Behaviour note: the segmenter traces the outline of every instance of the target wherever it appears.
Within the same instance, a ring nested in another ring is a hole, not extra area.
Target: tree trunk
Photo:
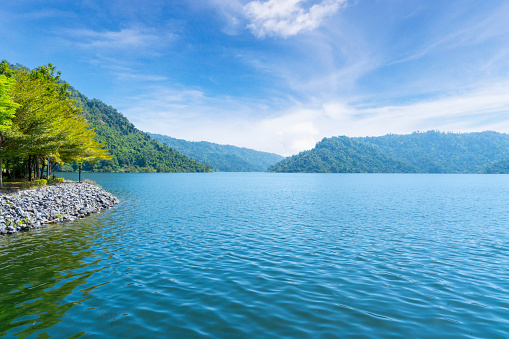
[[[42,159],[42,163],[40,165],[40,172],[39,179],[43,179],[45,177],[43,177],[45,166],[45,159],[44,156]]]
[[[29,155],[28,165],[29,175],[28,173],[29,182],[32,182],[32,156]]]
[[[34,156],[34,179],[39,179],[39,161],[38,156]]]

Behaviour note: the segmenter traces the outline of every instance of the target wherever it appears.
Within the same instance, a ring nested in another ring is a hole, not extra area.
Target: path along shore
[[[51,223],[69,221],[84,217],[92,213],[96,213],[103,209],[110,208],[120,201],[110,193],[97,186],[85,183],[65,182],[61,184],[46,186],[12,193],[0,194],[0,235],[13,234],[18,232],[42,227],[43,225]]]

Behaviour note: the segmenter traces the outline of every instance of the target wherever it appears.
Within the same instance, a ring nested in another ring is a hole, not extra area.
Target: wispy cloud
[[[81,60],[95,67],[99,67],[105,70],[119,82],[159,82],[168,80],[168,76],[161,74],[154,74],[146,70],[146,60],[153,60],[162,56],[169,50],[179,36],[167,30],[133,26],[132,27],[115,30],[71,29],[59,32],[58,42],[65,46],[69,46],[80,52]]]
[[[56,8],[47,8],[43,6],[34,6],[27,10],[16,12],[10,12],[4,8],[6,7],[4,5],[0,10],[0,18],[4,21],[15,21],[19,20],[28,21],[33,21],[35,22],[48,19],[56,21],[60,21],[68,19],[77,19],[78,17],[74,12]]]
[[[70,38],[80,47],[89,49],[128,50],[134,49],[139,50],[148,49],[157,50],[169,44],[176,38],[176,34],[168,33],[161,34],[161,32],[146,28],[132,27],[123,29],[116,31],[98,31],[89,29],[71,30],[66,31],[65,35]]]
[[[213,9],[216,10],[221,17],[224,21],[224,25],[222,29],[222,32],[228,35],[237,35],[243,28],[244,18],[243,7],[239,0],[207,0],[203,2],[200,1],[197,5],[203,8],[203,6],[212,6]]]
[[[106,71],[114,77],[118,82],[122,83],[131,82],[142,83],[163,82],[168,80],[167,76],[160,74],[152,74],[140,70],[129,61],[124,60],[115,56],[110,57],[108,56],[97,55],[87,61],[87,62],[95,67],[98,67]]]
[[[157,75],[145,74],[141,74],[138,72],[132,70],[130,71],[118,72],[114,72],[118,80],[123,81],[127,81],[150,82],[161,82],[166,81],[169,79],[165,76]]]
[[[276,36],[287,37],[296,35],[302,31],[315,29],[321,25],[324,19],[338,11],[340,7],[346,3],[346,0],[325,0],[306,9],[301,5],[307,1],[299,0],[270,0],[263,2],[257,0],[251,2],[244,6],[245,14],[252,22],[247,26],[257,37],[262,38],[266,36]]]
[[[203,140],[252,148],[287,155],[295,154],[303,150],[310,149],[322,138],[340,135],[357,136],[373,136],[391,133],[411,133],[417,130],[437,130],[455,132],[466,132],[488,130],[509,132],[509,95],[506,90],[509,84],[505,82],[472,91],[428,101],[417,101],[411,104],[382,106],[366,108],[357,106],[345,100],[333,100],[312,106],[306,104],[296,103],[282,111],[275,109],[266,103],[242,98],[222,97],[209,97],[202,90],[184,88],[158,87],[145,95],[131,98],[117,105],[136,126],[145,131],[164,134],[179,138],[198,141]],[[265,110],[265,114],[259,114],[259,110]]]
[[[430,24],[429,31],[431,32],[429,41],[420,41],[416,49],[411,48],[402,58],[397,59],[390,63],[401,63],[419,59],[439,51],[446,51],[455,50],[461,48],[476,46],[492,41],[507,43],[509,40],[509,26],[506,24],[509,5],[505,4],[495,8],[487,14],[486,13],[470,14],[469,18],[461,15],[461,6],[464,5],[460,2],[459,7],[453,12],[458,12],[457,17],[452,13],[437,13],[438,21]]]

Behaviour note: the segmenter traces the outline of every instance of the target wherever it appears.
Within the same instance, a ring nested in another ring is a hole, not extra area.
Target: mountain
[[[83,109],[83,113],[91,127],[95,129],[97,141],[105,143],[106,147],[114,157],[110,160],[104,160],[94,164],[84,164],[83,169],[88,171],[111,172],[123,171],[128,172],[211,172],[210,168],[188,157],[152,138],[146,133],[138,129],[125,117],[114,108],[96,99],[91,100],[71,87],[71,98],[76,100],[79,106]],[[60,170],[71,170],[76,169],[76,165],[65,164]]]
[[[375,147],[345,136],[326,138],[316,144],[315,148],[311,150],[302,152],[286,159],[271,167],[268,171],[277,172],[304,173],[365,173],[378,172],[382,173],[401,172],[416,172],[418,169],[409,164],[388,156]]]
[[[490,131],[471,133],[446,133],[435,131],[429,131],[423,133],[417,132],[407,135],[397,135],[391,134],[379,137],[350,138],[345,136],[322,139],[313,149],[288,158],[268,169],[274,172],[298,172],[345,173],[349,172],[362,173],[509,173],[509,135]]]
[[[162,142],[193,159],[205,164],[219,171],[228,172],[247,172],[266,171],[271,166],[285,158],[276,154],[264,152],[228,145],[222,145],[205,141],[197,142],[187,141],[170,137],[165,135],[155,134],[150,134],[153,138]]]

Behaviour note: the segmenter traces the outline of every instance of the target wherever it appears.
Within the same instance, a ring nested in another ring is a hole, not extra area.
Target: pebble
[[[65,182],[58,185],[51,185],[13,193],[0,194],[0,235],[12,234],[41,227],[49,223],[69,221],[84,217],[92,213],[96,213],[103,209],[111,208],[120,201],[110,193],[99,187],[87,183]]]

